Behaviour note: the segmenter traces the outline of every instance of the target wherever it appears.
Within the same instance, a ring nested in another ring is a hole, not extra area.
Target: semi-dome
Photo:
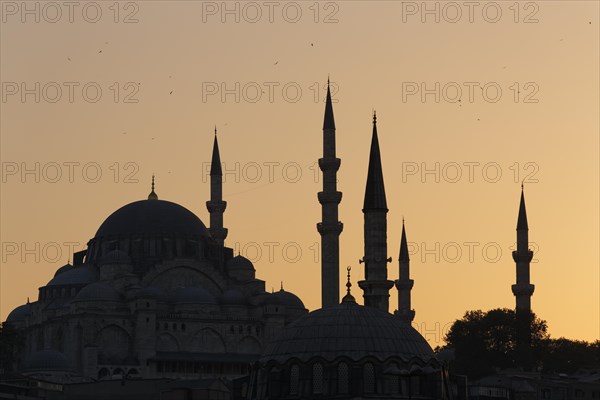
[[[63,353],[53,350],[46,349],[37,352],[31,355],[26,362],[26,371],[66,371],[69,369],[67,359]]]
[[[166,234],[210,237],[210,235],[204,223],[194,214],[184,207],[172,202],[154,199],[133,202],[122,207],[110,215],[102,224],[96,233],[95,238],[102,237],[138,234],[148,235],[157,234]]]
[[[150,286],[141,289],[135,293],[134,297],[136,298],[163,300],[165,297],[165,295],[161,289],[156,287]]]
[[[48,282],[47,286],[70,285],[78,285],[87,284],[95,281],[99,278],[96,270],[94,267],[87,265],[67,268],[63,273],[57,273],[53,279]]]
[[[232,269],[246,270],[250,270],[254,271],[255,270],[253,265],[251,261],[245,257],[240,255],[238,255],[228,260],[226,264],[227,269],[234,270]]]
[[[286,291],[283,288],[278,291],[268,295],[264,298],[263,302],[264,304],[277,305],[285,306],[291,308],[306,309],[301,299],[294,294]]]
[[[54,277],[55,277],[64,272],[66,272],[72,268],[74,266],[69,263],[67,263],[61,267],[55,272]]]
[[[216,304],[218,303],[214,296],[204,289],[199,287],[186,287],[177,289],[174,294],[173,301],[176,304]]]
[[[17,307],[12,311],[11,311],[7,317],[6,322],[12,323],[24,321],[31,312],[31,307],[30,303],[26,303],[26,304]]]
[[[374,357],[382,361],[395,356],[408,361],[416,357],[424,361],[435,359],[433,351],[425,339],[409,324],[405,323],[388,313],[375,308],[362,306],[352,302],[343,302],[342,304],[314,311],[289,324],[280,336],[268,344],[264,354],[263,361],[275,360],[281,363],[293,358],[306,362],[315,356],[331,361],[341,356],[347,357],[357,361],[368,356]]]
[[[224,291],[220,299],[222,304],[227,305],[242,305],[247,304],[247,299],[239,290],[232,289]]]
[[[96,282],[86,286],[80,290],[73,301],[109,301],[116,302],[121,301],[121,297],[117,291],[111,286],[103,282]]]

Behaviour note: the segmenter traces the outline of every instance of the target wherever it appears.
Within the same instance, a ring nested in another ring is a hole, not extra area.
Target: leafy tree
[[[455,357],[450,366],[456,373],[465,374],[474,379],[493,373],[497,368],[510,368],[518,365],[519,355],[517,345],[517,319],[515,311],[510,309],[494,309],[487,312],[479,310],[466,312],[462,319],[455,321],[444,338],[447,344],[443,348],[453,348]],[[542,343],[548,338],[546,322],[531,314],[529,320],[531,332],[531,346],[534,363],[541,352]]]

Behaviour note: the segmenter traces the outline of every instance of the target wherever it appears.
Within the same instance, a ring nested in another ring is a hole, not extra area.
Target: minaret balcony
[[[396,288],[400,291],[401,290],[410,290],[413,288],[414,284],[414,280],[410,279],[406,280],[396,280],[395,283]]]
[[[208,208],[209,213],[218,212],[222,213],[225,211],[227,203],[226,201],[218,200],[210,200],[206,202],[207,210]]]
[[[528,284],[521,283],[517,284],[513,284],[512,287],[512,291],[515,296],[522,296],[524,295],[531,296],[533,295],[535,286],[532,284]]]
[[[334,192],[318,192],[318,199],[320,204],[338,204],[341,202],[342,196],[342,192],[336,191]]]
[[[338,235],[342,232],[343,228],[343,223],[339,222],[327,223],[328,222],[317,223],[317,229],[318,231],[321,235],[334,234]]]
[[[517,250],[512,252],[513,260],[516,262],[531,262],[531,261],[533,257],[533,251],[529,250],[525,252],[521,252]]]
[[[330,170],[336,171],[340,168],[341,160],[342,159],[336,158],[321,158],[318,160],[320,169],[324,172],[327,171],[332,171]]]

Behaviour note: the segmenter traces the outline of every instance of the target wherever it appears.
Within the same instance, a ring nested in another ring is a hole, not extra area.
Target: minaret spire
[[[357,282],[363,291],[364,304],[389,312],[389,291],[395,282],[387,279],[387,263],[392,261],[387,255],[387,206],[378,138],[377,131],[377,119],[375,111],[373,117],[373,129],[363,210],[364,218],[364,256],[360,263],[365,262],[365,280]]]
[[[210,194],[210,200],[205,203],[210,214],[210,226],[209,231],[214,239],[220,244],[224,246],[224,241],[227,236],[228,230],[223,227],[223,216],[227,203],[222,200],[222,171],[218,143],[216,125],[215,128],[215,132],[210,173]]]
[[[342,303],[356,303],[355,298],[352,296],[351,291],[351,287],[352,285],[350,281],[350,274],[351,268],[349,265],[347,268],[347,284],[346,282],[347,293],[342,299]]]
[[[156,193],[155,192],[155,175],[153,174],[152,176],[151,191],[149,195],[148,196],[148,200],[158,200],[158,197]]]
[[[532,314],[531,305],[531,298],[534,292],[534,286],[530,282],[530,263],[533,257],[533,253],[528,246],[528,226],[524,195],[524,189],[522,184],[521,196],[517,224],[517,243],[516,250],[512,253],[516,266],[516,284],[512,285],[512,291],[515,296],[516,300],[517,346],[517,351],[520,364],[526,369],[531,368],[531,318]]]
[[[323,190],[318,193],[318,199],[322,207],[322,222],[317,223],[317,229],[321,237],[321,243],[322,255],[321,260],[322,266],[321,270],[322,302],[322,308],[339,304],[339,237],[343,229],[343,225],[338,218],[338,206],[342,198],[342,193],[337,190],[337,172],[342,161],[336,157],[336,133],[329,79],[328,80],[323,129],[323,157],[319,159],[319,166],[323,174]]]
[[[399,255],[399,279],[394,282],[398,291],[398,309],[395,313],[396,316],[402,320],[409,323],[413,321],[415,315],[415,311],[411,309],[411,291],[414,284],[414,280],[410,279],[410,261],[404,221],[403,217],[402,226],[402,231]]]

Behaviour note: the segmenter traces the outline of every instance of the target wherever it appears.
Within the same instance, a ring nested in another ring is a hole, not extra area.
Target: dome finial
[[[148,196],[148,200],[158,200],[158,197],[154,190],[155,188],[155,176],[153,173],[152,178],[151,188],[151,192]]]
[[[30,299],[31,298],[27,297],[27,304],[30,304]]]
[[[351,268],[349,265],[347,268],[347,281],[346,285],[347,289],[347,294],[343,297],[342,302],[343,303],[349,302],[350,303],[356,303],[355,299],[351,294],[351,289],[350,289],[352,285],[350,281],[350,274]]]
[[[284,291],[283,282],[282,280],[281,282],[280,291]]]

